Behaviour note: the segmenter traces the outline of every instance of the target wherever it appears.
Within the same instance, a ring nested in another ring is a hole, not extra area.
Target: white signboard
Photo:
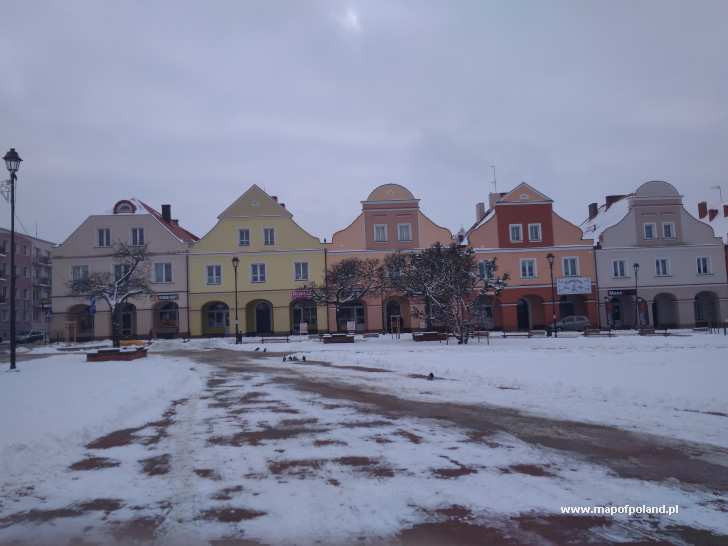
[[[347,331],[350,333],[355,333],[356,331],[356,321],[347,321]]]
[[[564,277],[556,279],[557,294],[562,295],[590,294],[592,290],[591,278],[587,277]]]
[[[306,322],[303,322],[299,323],[299,331],[300,335],[307,335],[308,333],[308,323]]]

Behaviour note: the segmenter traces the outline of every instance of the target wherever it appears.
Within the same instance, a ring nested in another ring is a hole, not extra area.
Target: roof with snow
[[[633,194],[623,196],[609,206],[605,204],[599,206],[597,215],[592,218],[585,221],[579,226],[583,233],[583,239],[593,239],[595,247],[599,243],[600,235],[607,229],[617,224],[626,216],[629,211],[629,199]]]
[[[169,221],[164,219],[161,213],[149,205],[137,198],[131,198],[118,201],[111,210],[107,210],[104,214],[146,214],[151,215],[165,228],[175,237],[182,242],[191,243],[200,239],[197,236],[181,226],[175,218]]]

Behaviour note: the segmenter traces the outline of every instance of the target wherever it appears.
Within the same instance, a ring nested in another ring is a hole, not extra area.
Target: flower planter
[[[143,347],[139,347],[132,350],[124,350],[116,348],[110,349],[101,349],[95,352],[87,353],[86,358],[87,362],[127,361],[143,358],[147,356],[147,348]]]

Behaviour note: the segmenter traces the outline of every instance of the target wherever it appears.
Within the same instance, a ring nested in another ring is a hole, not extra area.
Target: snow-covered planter
[[[117,348],[101,349],[87,353],[86,358],[86,362],[124,361],[129,361],[146,357],[147,355],[147,347],[125,347],[123,348]]]

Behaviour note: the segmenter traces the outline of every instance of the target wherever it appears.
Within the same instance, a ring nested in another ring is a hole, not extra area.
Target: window
[[[308,262],[297,262],[294,264],[295,278],[296,281],[303,281],[308,280],[309,271]]]
[[[23,277],[26,278],[30,278],[29,270],[27,266],[24,266],[23,269]]]
[[[612,276],[616,278],[622,278],[627,276],[626,271],[626,264],[625,260],[613,260],[612,263]]]
[[[574,257],[564,257],[562,263],[564,276],[579,276],[578,265],[578,258]]]
[[[374,224],[374,238],[375,242],[387,242],[387,224]]]
[[[0,240],[0,254],[4,254],[3,255],[7,254],[7,242],[6,240],[2,240],[1,242]]]
[[[5,309],[4,308],[0,314],[0,316],[3,322],[7,322],[8,320],[9,312]]]
[[[26,245],[22,245],[22,253],[24,256],[28,256],[28,247]]]
[[[664,258],[657,258],[655,262],[656,266],[656,276],[670,276],[669,267],[669,263],[668,259]]]
[[[140,227],[136,227],[131,229],[131,246],[143,246],[145,242],[144,239],[144,229]]]
[[[6,278],[6,263],[0,263],[0,278]]]
[[[493,269],[491,261],[482,261],[478,263],[479,269],[479,275],[480,279],[493,279]]]
[[[0,303],[4,303],[6,301],[7,297],[7,287],[3,286],[4,287],[0,287]]]
[[[710,269],[710,262],[708,257],[697,257],[697,273],[700,275],[707,275],[711,274]]]
[[[172,282],[172,263],[154,263],[154,282],[159,283],[168,283]]]
[[[222,278],[222,269],[221,265],[214,264],[216,265],[206,265],[207,285],[220,285]]]
[[[264,244],[267,246],[271,246],[275,245],[275,232],[274,228],[264,228]]]
[[[542,241],[542,231],[540,222],[533,224],[528,224],[529,234],[529,241]]]
[[[102,228],[97,230],[97,241],[98,247],[111,247],[111,233],[109,228]]]
[[[88,278],[88,265],[78,265],[76,266],[72,266],[72,281],[76,281]]]
[[[114,264],[114,278],[117,283],[123,277],[128,274],[130,267],[128,264],[120,263],[122,264]]]
[[[663,230],[663,239],[675,239],[676,237],[675,225],[674,222],[663,222],[662,226]]]
[[[521,279],[532,279],[537,276],[536,267],[536,263],[534,259],[521,259],[520,263],[521,267]]]
[[[251,283],[264,283],[266,280],[266,269],[265,264],[261,263],[256,264],[251,264]]]
[[[30,299],[29,296],[29,291],[26,287],[24,290],[23,288],[23,299],[26,300]]]
[[[652,240],[655,238],[656,224],[654,223],[644,223],[643,226],[643,234],[645,240]]]
[[[523,242],[522,229],[522,224],[510,224],[509,226],[510,242]]]
[[[239,229],[239,246],[249,246],[250,244],[250,230],[248,229]]]
[[[397,228],[398,232],[398,241],[412,241],[411,230],[411,224],[406,223],[404,224],[398,224]]]

